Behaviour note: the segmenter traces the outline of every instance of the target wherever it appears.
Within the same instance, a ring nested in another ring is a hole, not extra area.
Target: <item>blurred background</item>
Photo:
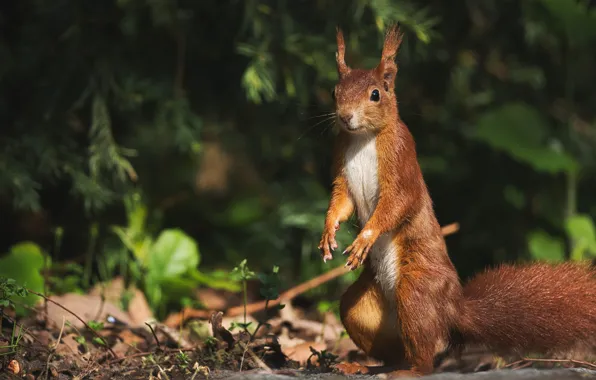
[[[501,261],[589,259],[596,256],[596,89],[596,1],[579,0],[461,0],[457,1],[373,0],[202,0],[19,0],[0,3],[0,274],[53,293],[81,292],[117,276],[141,288],[160,317],[184,305],[200,306],[192,292],[201,287],[239,291],[238,284],[229,274],[244,258],[252,271],[268,271],[278,265],[284,289],[344,263],[341,256],[324,265],[317,250],[329,196],[333,120],[324,115],[333,110],[331,91],[337,79],[335,64],[335,28],[339,24],[346,33],[348,65],[371,69],[379,60],[385,26],[398,21],[406,35],[398,57],[397,93],[401,115],[416,139],[419,158],[441,225],[459,222],[460,232],[446,238],[450,254],[462,278]],[[309,292],[309,299],[332,301],[356,277],[352,273]],[[341,228],[340,246],[348,245],[357,230],[354,220]]]

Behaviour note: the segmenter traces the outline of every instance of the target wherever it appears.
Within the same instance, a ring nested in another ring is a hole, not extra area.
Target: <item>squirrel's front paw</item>
[[[337,247],[337,243],[335,239],[336,232],[339,228],[339,224],[337,222],[334,226],[326,228],[323,233],[318,249],[322,250],[324,263],[325,262],[332,259],[332,255],[331,251],[335,250]]]
[[[353,270],[357,269],[361,265],[362,265],[367,257],[370,250],[374,242],[373,235],[369,232],[365,231],[359,235],[354,241],[343,253],[344,254],[350,253],[350,256],[349,256],[345,266]]]

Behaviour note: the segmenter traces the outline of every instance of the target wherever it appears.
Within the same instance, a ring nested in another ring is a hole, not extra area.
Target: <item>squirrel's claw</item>
[[[335,250],[337,247],[337,243],[335,239],[335,230],[328,230],[324,232],[318,247],[319,250],[322,250],[323,256],[323,260],[326,264],[327,260],[332,260],[332,255],[331,251]]]
[[[350,253],[345,266],[350,268],[352,270],[356,269],[363,264],[367,257],[372,245],[367,241],[363,239],[357,238],[342,254]]]

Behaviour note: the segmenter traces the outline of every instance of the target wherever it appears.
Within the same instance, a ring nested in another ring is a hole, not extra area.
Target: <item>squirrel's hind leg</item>
[[[436,355],[446,350],[449,346],[449,329],[458,311],[456,298],[454,294],[458,289],[457,284],[446,277],[429,276],[423,277],[418,275],[423,272],[412,263],[407,266],[403,266],[397,290],[399,297],[397,297],[401,331],[404,343],[406,360],[412,365],[411,373],[424,375],[432,373],[434,369],[434,360]]]

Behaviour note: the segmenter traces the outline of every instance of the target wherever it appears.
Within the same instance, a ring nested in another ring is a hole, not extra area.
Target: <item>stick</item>
[[[145,325],[147,325],[152,333],[157,345],[157,347],[159,351],[163,351],[159,340],[153,328],[150,323],[145,322]]]
[[[341,266],[333,269],[294,287],[281,294],[278,299],[269,301],[268,306],[274,306],[278,305],[284,301],[288,301],[299,295],[317,287],[342,275],[351,271],[342,264]],[[193,318],[204,319],[209,319],[213,312],[208,310],[201,310],[190,308],[184,308],[181,313],[170,314],[164,324],[171,327],[179,326],[187,319]],[[267,301],[264,300],[246,305],[246,313],[251,314],[263,310],[266,306]],[[442,227],[441,231],[444,237],[459,231],[459,223],[453,223]],[[230,317],[237,316],[243,313],[245,309],[244,304],[230,308],[226,311],[225,316]]]
[[[116,359],[117,355],[116,354],[103,338],[94,330],[81,318],[76,314],[67,308],[55,301],[51,299],[40,293],[34,291],[30,289],[27,289],[28,292],[43,298],[45,300],[59,307],[72,315],[76,318],[102,342],[104,342],[105,346]]]

